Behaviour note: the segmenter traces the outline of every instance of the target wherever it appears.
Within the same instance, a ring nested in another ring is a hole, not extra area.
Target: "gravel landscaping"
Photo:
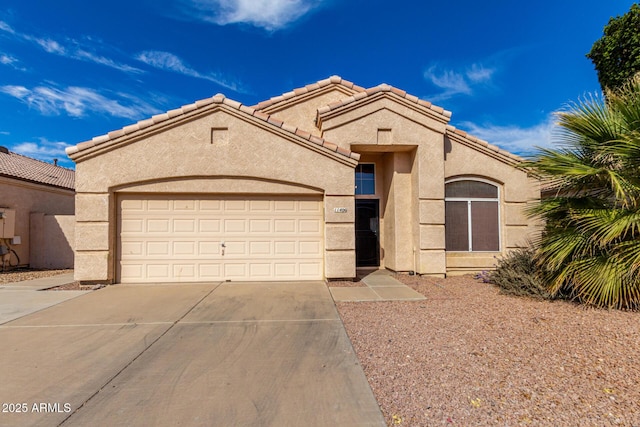
[[[338,303],[339,312],[371,386],[389,425],[424,426],[452,425],[471,426],[640,426],[640,313],[588,309],[566,301],[551,302],[501,295],[497,288],[467,276],[444,279],[398,275],[398,279],[427,297],[427,301]]]
[[[50,270],[21,269],[15,269],[7,271],[3,272],[0,272],[0,284],[7,283],[18,282],[28,280],[37,279],[45,277],[49,277],[62,274],[71,273],[74,271],[72,269]]]

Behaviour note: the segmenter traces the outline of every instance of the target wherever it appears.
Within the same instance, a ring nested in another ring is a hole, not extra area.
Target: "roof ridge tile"
[[[283,101],[315,91],[333,84],[341,85],[351,90],[355,90],[357,92],[361,92],[366,89],[356,85],[352,82],[344,79],[337,75],[333,75],[329,77],[306,85],[302,87],[293,89],[293,90],[260,102],[253,107],[259,110],[264,109]]]
[[[451,112],[441,107],[433,105],[431,102],[421,99],[416,96],[408,94],[407,92],[385,83],[365,89],[361,88],[353,95],[345,98],[340,101],[334,102],[322,107],[317,110],[319,116],[321,115],[355,102],[367,97],[372,96],[380,92],[388,92],[400,97],[408,101],[429,109],[449,119],[451,116]]]

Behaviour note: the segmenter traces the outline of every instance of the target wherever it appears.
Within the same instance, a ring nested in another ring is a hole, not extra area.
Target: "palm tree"
[[[533,160],[524,164],[524,168],[542,177],[550,197],[545,197],[531,209],[530,213],[546,221],[546,227],[537,244],[536,260],[553,295],[566,292],[581,302],[602,307],[625,309],[640,309],[640,74],[618,90],[607,92],[605,98],[595,96],[570,106],[568,110],[557,115],[560,128],[560,148],[556,150],[542,149]]]

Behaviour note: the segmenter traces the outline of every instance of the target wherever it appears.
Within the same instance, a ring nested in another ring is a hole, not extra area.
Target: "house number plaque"
[[[334,210],[335,213],[347,213],[347,208],[345,207],[335,207]]]

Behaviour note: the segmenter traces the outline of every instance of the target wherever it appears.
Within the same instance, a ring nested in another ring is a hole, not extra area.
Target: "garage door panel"
[[[299,263],[299,271],[300,277],[305,278],[310,278],[310,279],[322,274],[321,267],[322,269],[321,263],[315,262],[311,263]]]
[[[272,220],[268,219],[256,219],[252,220],[249,220],[249,229],[251,233],[271,233],[272,229]]]
[[[148,233],[168,233],[170,230],[170,219],[147,219],[146,222],[146,227],[144,227]]]
[[[276,233],[296,233],[296,219],[278,219],[274,221],[274,229]]]
[[[198,271],[200,279],[211,280],[223,280],[221,265],[218,263],[204,263],[198,265]]]
[[[153,199],[147,201],[147,210],[152,211],[166,211],[166,212],[170,211],[171,205],[171,201],[169,200],[153,200]]]
[[[217,219],[199,219],[198,222],[198,231],[201,233],[219,233],[221,230],[221,220]]]
[[[146,246],[146,256],[167,256],[171,255],[169,248],[172,244],[168,241],[163,241],[159,242],[148,242]]]
[[[140,242],[134,241],[132,242],[127,242],[122,244],[122,248],[121,250],[123,254],[125,254],[133,256],[141,256],[145,255],[143,250],[144,246],[143,242]]]
[[[198,255],[203,256],[221,255],[221,241],[206,241],[204,242],[198,242],[198,249],[199,247]]]
[[[118,234],[119,280],[123,282],[187,282],[229,280],[295,280],[301,278],[312,280],[322,279],[323,237],[323,207],[321,199],[267,198],[217,197],[211,196],[198,198],[181,196],[143,195],[120,196],[120,213]],[[226,245],[222,251],[222,241]]]
[[[184,255],[193,256],[197,254],[196,249],[196,242],[190,241],[173,241],[173,255]]]
[[[121,229],[122,233],[140,233],[144,231],[144,221],[141,219],[128,219],[126,220],[122,220],[121,225]]]
[[[224,233],[246,233],[246,219],[228,219],[224,221]]]
[[[299,248],[298,252],[302,255],[309,255],[322,256],[322,251],[321,244],[316,241],[300,241],[299,244]]]
[[[153,264],[146,264],[146,276],[150,279],[164,280],[167,277],[169,277],[169,264],[164,264],[157,263]]]
[[[300,219],[298,228],[300,233],[319,233],[321,229],[321,225],[319,220],[301,220]]]
[[[196,219],[174,219],[173,222],[173,231],[179,233],[191,233],[195,232],[196,228]]]
[[[273,249],[270,241],[253,241],[249,243],[249,255],[256,256],[264,256],[268,255],[272,253]]]

